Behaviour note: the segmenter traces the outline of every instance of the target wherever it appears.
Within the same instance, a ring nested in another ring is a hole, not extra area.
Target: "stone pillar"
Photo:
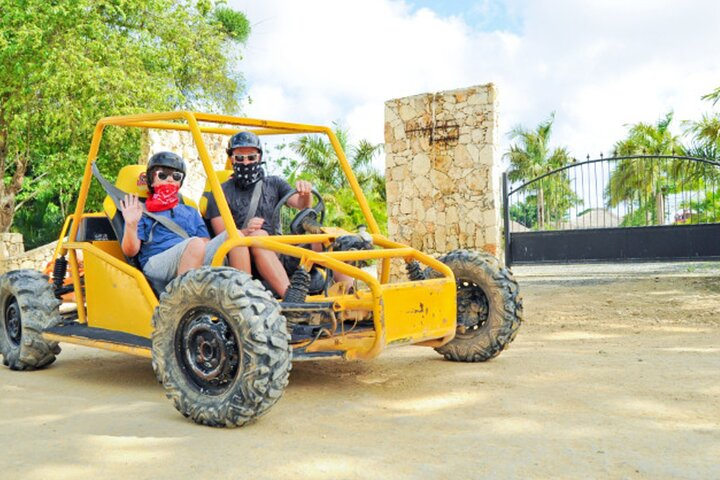
[[[501,214],[501,173],[497,158],[497,125],[496,92],[493,83],[455,90],[424,94],[387,101],[385,105],[385,136],[388,231],[390,238],[431,254],[441,254],[460,248],[486,251],[502,259]]]

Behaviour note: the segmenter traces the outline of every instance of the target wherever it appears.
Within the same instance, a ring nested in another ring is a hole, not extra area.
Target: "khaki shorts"
[[[181,258],[187,246],[192,239],[198,237],[192,237],[182,241],[164,252],[154,255],[148,260],[143,269],[143,273],[152,280],[160,282],[169,282],[176,276]],[[212,258],[219,248],[222,243],[227,239],[227,233],[225,231],[208,242],[206,246],[203,265],[208,265],[212,262]]]

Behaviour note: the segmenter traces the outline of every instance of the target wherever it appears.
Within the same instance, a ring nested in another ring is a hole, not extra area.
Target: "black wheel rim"
[[[222,394],[230,388],[238,374],[240,362],[240,350],[236,334],[225,319],[215,311],[208,309],[197,309],[186,314],[181,321],[177,331],[176,346],[176,355],[188,378],[202,393],[216,395]]]
[[[15,297],[11,297],[6,304],[4,313],[5,323],[4,327],[5,327],[8,337],[11,343],[16,346],[20,345],[22,330],[21,315],[19,306]]]
[[[475,283],[467,280],[457,280],[457,318],[458,334],[470,333],[483,327],[487,320],[489,312],[489,303],[487,297],[481,287]]]

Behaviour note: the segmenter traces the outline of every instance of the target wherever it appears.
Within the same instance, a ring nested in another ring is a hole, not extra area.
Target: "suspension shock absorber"
[[[285,294],[283,301],[289,303],[304,303],[310,287],[311,278],[310,274],[303,266],[299,266],[292,275],[290,281],[290,285]]]
[[[411,262],[407,262],[405,266],[410,280],[413,281],[425,280],[426,276],[422,269],[422,268],[418,261],[414,260],[409,261]]]
[[[56,290],[63,286],[63,284],[67,270],[67,260],[65,256],[60,256],[56,258],[53,270],[53,284]]]

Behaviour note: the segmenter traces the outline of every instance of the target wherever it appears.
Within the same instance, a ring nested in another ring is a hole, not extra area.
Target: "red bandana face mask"
[[[175,207],[179,202],[178,194],[180,186],[171,184],[165,184],[154,187],[154,193],[149,196],[145,204],[148,211],[153,212],[157,212],[171,209]]]

